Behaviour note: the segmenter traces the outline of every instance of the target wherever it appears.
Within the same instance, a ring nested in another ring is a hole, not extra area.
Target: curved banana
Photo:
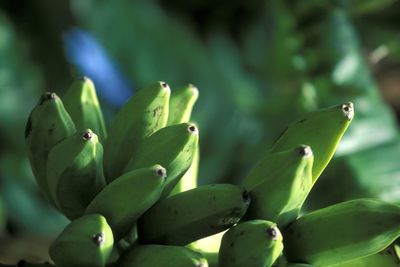
[[[400,265],[400,261],[395,252],[393,246],[390,246],[385,249],[381,251],[378,253],[365,257],[359,258],[345,262],[326,266],[327,267],[382,267],[399,267]]]
[[[193,158],[192,163],[189,168],[184,174],[177,184],[175,186],[171,192],[170,195],[174,195],[194,188],[197,187],[198,170],[199,166],[200,156],[200,151],[198,143],[195,148],[195,150]]]
[[[320,110],[306,114],[302,119],[290,125],[280,136],[270,149],[270,153],[282,151],[290,149],[301,144],[306,144],[312,148],[315,158],[313,165],[312,176],[313,185],[314,184],[332,157],[341,138],[354,116],[354,110],[353,105],[350,101],[344,104]]]
[[[192,109],[195,103],[198,98],[199,93],[197,88],[191,84],[172,90],[171,96],[169,102],[169,111],[167,125],[172,125],[187,122],[190,120]]]
[[[104,170],[107,182],[109,183],[121,175],[124,168],[130,159],[134,160],[136,156],[136,152],[140,144],[148,137],[158,130],[164,127],[167,123],[168,111],[168,104],[170,93],[170,88],[165,82],[159,82],[140,90],[128,100],[126,104],[121,108],[109,129],[108,136],[104,146]],[[158,163],[156,162],[150,165]]]
[[[251,196],[252,202],[245,216],[246,219],[262,219],[277,222],[278,226],[282,229],[297,217],[300,211],[301,207],[312,187],[312,168],[314,159],[312,149],[308,146],[302,145],[289,150],[269,154],[253,167],[244,181],[243,185]]]
[[[61,140],[49,152],[47,164],[47,180],[51,196],[57,207],[67,218],[72,219],[82,215],[90,202],[101,190],[105,185],[105,181],[103,173],[102,164],[103,149],[95,133],[88,129]]]
[[[394,240],[400,236],[400,206],[392,204],[376,199],[357,199],[333,205],[307,214],[290,224],[284,232],[285,255],[290,262],[301,262],[319,266],[326,265],[335,264],[374,254],[382,250],[391,244]]]
[[[144,167],[150,166],[154,164],[160,164],[166,168],[168,175],[162,196],[162,198],[167,197],[174,187],[189,168],[192,163],[198,141],[198,131],[196,126],[191,123],[183,123],[181,124],[168,126],[159,130],[148,138],[143,141],[137,152],[136,157],[130,160],[124,171],[125,172]]]
[[[106,186],[92,201],[87,208],[85,214],[95,213],[99,213],[105,216],[113,231],[115,240],[119,240],[127,234],[134,225],[138,218],[158,200],[164,187],[167,175],[166,169],[159,165],[143,168],[128,172]]]
[[[218,256],[221,242],[223,235],[229,230],[225,230],[223,231],[218,233],[195,241],[186,246],[187,247],[200,253],[207,259],[209,266],[218,266]]]
[[[276,224],[272,222],[263,220],[253,220],[241,223],[240,223],[228,230],[223,236],[219,253],[219,267],[242,267],[246,266],[259,267],[270,267],[280,255],[283,249],[282,236]]]
[[[63,97],[63,102],[66,109],[69,113],[74,122],[77,129],[79,131],[83,130],[88,128],[93,130],[97,134],[99,139],[101,143],[104,143],[107,137],[107,133],[105,124],[103,116],[97,96],[93,82],[87,77],[83,77],[72,84]]]
[[[242,186],[227,184],[215,184],[202,186],[171,196],[158,202],[139,219],[137,227],[140,242],[145,243],[152,243],[170,245],[186,245],[201,238],[212,235],[227,229],[239,221],[246,211],[250,202],[249,196]]]
[[[114,240],[112,231],[104,217],[98,214],[92,214],[88,215],[85,215],[74,220],[67,226],[51,245],[49,249],[49,253],[51,258],[55,263],[57,267],[79,267],[83,266],[92,267],[102,267],[106,265],[107,260],[111,253],[113,246]]]
[[[184,247],[175,246],[153,245],[139,245],[130,249],[123,254],[118,262],[118,266],[123,267],[134,267],[138,266],[143,267],[160,267],[158,266],[167,267],[208,267],[207,261],[201,254]]]
[[[46,175],[47,169],[47,159],[50,149],[60,140],[75,133],[76,129],[71,117],[65,109],[62,102],[58,96],[54,93],[45,92],[41,97],[38,103],[31,112],[26,125],[25,132],[25,140],[29,158],[34,176],[39,187],[49,201],[54,204],[51,199],[51,195],[48,187]]]

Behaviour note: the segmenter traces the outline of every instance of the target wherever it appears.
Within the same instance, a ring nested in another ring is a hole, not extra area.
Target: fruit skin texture
[[[123,170],[130,159],[134,160],[139,145],[148,137],[158,130],[162,128],[166,125],[168,117],[168,103],[170,95],[170,88],[165,82],[158,82],[140,90],[128,100],[126,104],[122,107],[116,116],[114,121],[109,129],[107,139],[104,145],[104,170],[107,183],[109,183],[124,173]],[[157,164],[157,161],[152,164]]]
[[[382,267],[398,267],[400,264],[399,259],[393,249],[393,245],[383,250],[378,253],[365,257],[359,258],[345,262],[326,266],[327,267]]]
[[[400,236],[400,207],[377,199],[357,199],[333,205],[307,214],[301,217],[288,226],[283,233],[285,248],[285,255],[290,262],[301,262],[319,266],[339,263],[374,254],[382,250],[391,244],[394,240]]]
[[[226,184],[216,184],[201,186],[169,197],[158,202],[141,217],[138,222],[138,229],[139,241],[142,243],[173,245],[186,245],[201,238],[212,235],[227,229],[239,221],[246,211],[250,202],[247,192],[241,186]]]
[[[219,254],[219,267],[242,267],[246,266],[259,267],[268,267],[272,265],[282,252],[283,249],[282,236],[275,223],[263,220],[252,220],[237,224],[227,231],[222,238]]]
[[[97,134],[99,139],[101,143],[104,143],[107,137],[107,133],[105,124],[103,116],[97,96],[93,82],[87,77],[83,77],[73,83],[67,91],[63,98],[63,102],[66,109],[70,115],[73,120],[78,131],[81,131],[88,128],[92,130]]]
[[[198,98],[199,93],[197,88],[191,84],[172,90],[171,96],[169,102],[169,111],[167,125],[171,125],[183,123],[189,121],[191,116],[192,110],[195,103]]]
[[[57,207],[67,218],[73,219],[83,214],[90,201],[100,192],[105,185],[105,181],[102,167],[103,149],[96,135],[90,129],[86,129],[71,136],[67,137],[56,144],[49,152],[47,168],[47,180],[51,196]]]
[[[50,149],[60,140],[75,133],[76,129],[74,123],[66,110],[61,100],[55,93],[45,92],[41,96],[39,101],[30,114],[25,129],[25,139],[28,155],[33,173],[37,183],[41,191],[50,202],[54,204],[48,187],[46,175],[47,169],[47,159]]]
[[[85,213],[87,214],[96,213],[102,214],[107,220],[113,231],[115,240],[119,240],[127,234],[134,225],[138,218],[158,200],[164,187],[167,174],[164,168],[159,165],[152,165],[154,166],[139,169],[126,173],[105,187],[92,201],[88,206]]]
[[[313,165],[313,184],[314,184],[331,159],[341,138],[354,117],[354,108],[352,102],[348,102],[341,105],[319,110],[306,114],[303,118],[288,126],[288,127],[281,135],[273,145],[269,152],[270,153],[287,150],[302,144],[306,144],[312,148],[315,158]]]
[[[297,217],[304,202],[312,187],[312,168],[314,159],[312,151],[309,146],[302,145],[289,150],[268,154],[253,167],[243,183],[244,186],[251,196],[252,202],[245,216],[245,219],[262,219],[276,222],[280,228],[283,228]]]
[[[175,246],[153,245],[139,245],[130,249],[123,254],[118,263],[118,266],[123,267],[135,267],[137,266],[144,267],[208,267],[207,261],[201,254],[184,247]]]
[[[154,164],[160,164],[166,168],[168,175],[163,193],[161,197],[163,198],[167,197],[191,165],[193,160],[198,142],[198,131],[196,126],[191,123],[183,123],[176,125],[168,126],[159,130],[148,138],[144,140],[137,152],[136,157],[128,163],[124,171],[125,172],[153,165]]]
[[[111,253],[114,241],[112,231],[104,217],[98,214],[92,214],[88,215],[82,216],[70,223],[62,232],[51,245],[49,249],[49,253],[51,258],[55,263],[57,267],[102,267],[106,265],[107,259]]]

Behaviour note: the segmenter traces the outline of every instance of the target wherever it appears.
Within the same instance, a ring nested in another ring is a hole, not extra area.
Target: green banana
[[[143,141],[137,152],[136,157],[130,160],[124,171],[125,172],[155,164],[160,164],[166,168],[168,175],[162,196],[162,198],[167,197],[174,187],[189,168],[192,162],[198,141],[198,131],[196,126],[191,123],[183,123],[181,124],[168,126],[161,129]]]
[[[244,181],[243,185],[251,196],[252,202],[245,216],[246,219],[262,219],[277,222],[278,226],[283,228],[297,217],[300,211],[302,205],[312,187],[312,169],[314,157],[311,148],[308,146],[303,145],[289,150],[269,154],[253,167]]]
[[[283,249],[282,235],[275,223],[263,220],[253,220],[241,223],[240,223],[228,230],[223,236],[219,253],[219,267],[242,267],[246,266],[259,267],[270,267],[280,255]]]
[[[51,245],[49,249],[49,253],[51,258],[55,263],[57,267],[81,267],[85,266],[90,267],[101,267],[106,265],[107,260],[111,253],[113,246],[114,240],[112,231],[104,217],[98,214],[92,214],[88,215],[85,215],[74,220],[67,226]]]
[[[208,267],[207,261],[201,254],[184,247],[174,246],[152,245],[141,245],[131,248],[123,254],[118,262],[120,267],[134,267],[138,266],[143,267],[160,267],[158,266],[167,267]]]
[[[197,88],[191,84],[172,90],[171,96],[169,102],[169,109],[167,125],[172,125],[187,122],[190,120],[192,109],[195,103],[198,98],[199,93]]]
[[[174,195],[194,188],[197,187],[198,167],[199,167],[200,153],[199,145],[198,144],[196,145],[194,154],[191,166],[189,168],[175,186],[171,192],[170,195]]]
[[[88,77],[84,77],[76,81],[75,81],[67,91],[63,98],[63,102],[66,109],[69,113],[74,122],[77,129],[79,131],[89,128],[93,130],[97,134],[100,141],[102,144],[106,140],[107,136],[106,128],[103,116],[97,96],[93,82]]]
[[[164,187],[167,175],[166,169],[159,165],[134,170],[126,173],[105,187],[92,201],[87,207],[86,214],[95,213],[99,213],[105,216],[113,231],[115,240],[119,240],[127,234],[134,225],[138,218],[158,200]]]
[[[25,129],[25,139],[32,170],[37,183],[39,187],[49,201],[54,204],[51,199],[51,195],[48,187],[46,175],[47,167],[47,159],[49,151],[55,143],[64,138],[71,135],[76,131],[75,126],[70,116],[64,107],[62,102],[58,96],[54,93],[45,92],[41,97],[39,101],[30,114]]]
[[[326,266],[327,267],[382,267],[399,267],[400,263],[399,259],[394,251],[393,245],[383,250],[378,253],[365,257],[359,258],[345,262]]]
[[[340,203],[307,214],[301,217],[288,226],[284,233],[285,255],[290,262],[301,262],[319,266],[326,265],[335,264],[374,254],[382,250],[391,244],[396,238],[400,236],[400,206],[392,204],[376,199],[358,199]]]
[[[158,130],[164,127],[167,123],[168,111],[168,104],[170,93],[170,88],[165,82],[158,82],[138,91],[135,95],[130,98],[125,105],[121,108],[116,117],[109,130],[107,139],[104,145],[104,169],[107,182],[109,183],[121,175],[124,168],[130,159],[135,160],[137,150],[140,144],[148,137]],[[145,166],[146,168],[152,164]]]
[[[312,177],[313,184],[314,184],[332,157],[341,138],[354,116],[354,110],[352,102],[348,102],[341,105],[328,108],[309,113],[300,120],[292,124],[284,131],[273,145],[269,152],[272,153],[287,150],[299,145],[300,144],[305,144],[311,147],[315,156],[315,160],[313,164]]]
[[[239,221],[246,211],[250,202],[249,196],[242,186],[228,184],[216,184],[202,186],[171,196],[158,202],[139,219],[137,227],[138,231],[139,241],[143,243],[152,243],[170,245],[186,245],[201,238],[212,235],[227,229]]]
[[[89,129],[81,131],[60,141],[49,152],[47,164],[47,176],[48,186],[52,197],[57,207],[67,218],[72,219],[76,218],[84,213],[86,208],[91,201],[102,189],[105,185],[105,181],[103,173],[102,164],[103,149],[96,135]]]
[[[186,246],[187,247],[200,253],[206,258],[209,264],[209,266],[218,266],[218,255],[222,238],[226,231],[229,231],[227,230],[226,230],[210,236],[206,237],[195,241]]]

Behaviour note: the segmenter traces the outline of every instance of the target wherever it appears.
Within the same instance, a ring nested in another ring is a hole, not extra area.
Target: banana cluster
[[[49,253],[55,266],[66,267],[142,266],[201,267],[214,266],[229,267],[312,266],[362,266],[363,259],[398,263],[392,259],[396,253],[394,242],[400,235],[400,207],[374,199],[362,199],[341,203],[299,217],[301,207],[316,181],[332,157],[341,138],[354,116],[353,103],[347,103],[310,113],[288,127],[245,178],[242,185],[220,184],[197,186],[197,174],[199,159],[199,133],[197,125],[189,121],[192,109],[198,97],[198,90],[191,84],[172,91],[166,83],[158,82],[140,90],[127,101],[107,131],[92,80],[84,78],[73,83],[62,100],[54,93],[44,93],[28,118],[25,133],[28,155],[37,184],[47,200],[71,221],[50,246]],[[31,264],[20,262],[17,266],[51,266],[51,263]],[[393,254],[382,254],[393,246]],[[352,262],[359,265],[347,265]]]

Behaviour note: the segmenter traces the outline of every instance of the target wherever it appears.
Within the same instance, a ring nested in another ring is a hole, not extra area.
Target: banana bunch
[[[93,84],[88,77],[73,83],[62,100],[54,93],[44,93],[30,114],[26,127],[25,138],[33,173],[40,189],[48,201],[71,221],[50,246],[49,251],[53,263],[31,264],[21,261],[17,266],[48,266],[73,267],[138,266],[211,267],[330,266],[335,267],[360,266],[394,266],[398,264],[399,245],[395,242],[400,236],[400,207],[377,199],[360,199],[344,202],[299,216],[303,204],[318,178],[331,159],[341,138],[354,117],[354,107],[350,102],[309,113],[289,126],[244,178],[242,185],[216,184],[197,186],[197,176],[200,153],[198,125],[190,121],[192,108],[198,97],[198,90],[191,84],[172,91],[166,83],[158,82],[140,90],[125,103],[107,130]]]

